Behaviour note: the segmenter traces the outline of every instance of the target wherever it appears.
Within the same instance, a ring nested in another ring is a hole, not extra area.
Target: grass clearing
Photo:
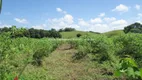
[[[63,46],[59,46],[63,48],[59,48],[56,50],[51,54],[50,54],[48,58],[46,57],[44,58],[42,67],[35,67],[31,65],[28,65],[28,66],[25,70],[23,75],[30,75],[32,72],[32,75],[36,77],[36,80],[46,80],[44,79],[49,80],[102,80],[106,79],[111,80],[112,76],[108,77],[110,76],[103,75],[105,72],[105,70],[103,71],[103,67],[105,69],[106,66],[105,67],[102,65],[92,61],[83,59],[82,60],[73,62],[72,57],[76,52],[76,50],[74,49],[62,49],[67,47],[67,45],[61,45]],[[36,76],[36,75],[40,75],[41,76]],[[26,80],[30,80],[31,78],[30,79],[26,79]]]
[[[62,38],[77,38],[77,36],[76,36],[78,33],[82,35],[88,35],[86,34],[92,35],[96,34],[94,33],[82,31],[71,31],[69,32],[60,32],[62,36]]]
[[[103,33],[105,35],[109,37],[117,36],[121,34],[124,34],[123,30],[113,30],[115,31],[111,31]]]

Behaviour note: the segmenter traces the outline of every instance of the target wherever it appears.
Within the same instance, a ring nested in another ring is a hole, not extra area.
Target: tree
[[[82,35],[79,33],[75,36],[80,37]]]
[[[75,31],[75,29],[73,28],[65,28],[64,31]]]
[[[63,29],[59,29],[59,32],[63,32],[64,30]]]
[[[124,32],[126,33],[130,32],[135,33],[142,33],[142,25],[139,23],[136,23],[132,24],[124,28]]]
[[[31,39],[32,38],[35,38],[35,33],[34,28],[32,28],[28,30],[30,34]]]
[[[61,38],[62,37],[60,33],[54,29],[50,29],[52,30],[49,30],[49,36],[47,37],[57,38]]]
[[[0,12],[1,14],[2,6],[2,0],[0,0]]]

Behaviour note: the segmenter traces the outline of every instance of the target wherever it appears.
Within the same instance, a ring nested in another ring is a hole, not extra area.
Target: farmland
[[[11,80],[15,78],[16,76],[21,80],[68,80],[95,80],[104,80],[106,79],[111,80],[116,79],[120,80],[124,79],[141,79],[140,74],[141,69],[140,68],[142,67],[141,63],[142,53],[142,34],[134,33],[130,33],[126,34],[121,31],[114,31],[112,32],[105,33],[101,34],[89,33],[86,34],[82,32],[82,36],[78,38],[76,37],[75,36],[69,39],[67,37],[59,38],[42,38],[40,39],[24,37],[11,38],[10,36],[10,32],[7,32],[1,33],[0,38],[0,46],[1,44],[0,53],[1,56],[0,61],[1,61],[0,68],[0,72],[1,72],[0,76],[1,80]],[[130,64],[124,66],[120,64],[126,64],[124,63],[119,63],[125,58],[129,60],[125,60]],[[118,33],[120,32],[121,33],[114,36],[115,35],[107,36],[110,34],[114,33]],[[122,73],[117,71],[122,71],[123,67],[126,72]],[[60,33],[64,36],[67,36],[63,33],[64,32]],[[134,73],[132,74],[128,71],[133,71]],[[122,76],[118,76],[118,74],[120,75]],[[78,30],[77,33],[79,33]],[[72,36],[71,32],[70,33]]]
[[[65,0],[0,0],[0,80],[142,80],[142,16],[142,1],[138,0],[116,0]]]

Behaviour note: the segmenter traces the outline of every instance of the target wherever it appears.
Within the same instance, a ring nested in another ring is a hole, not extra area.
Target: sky
[[[0,28],[5,27],[12,27],[10,26],[15,25],[18,27],[33,28],[40,29],[44,29],[48,30],[52,28],[57,29],[57,30],[62,28],[69,27],[74,28],[78,30],[87,31],[101,32],[101,33],[113,30],[124,29],[124,27],[133,23],[138,22],[142,23],[142,1],[140,0],[3,0],[3,3],[2,12],[0,15]]]

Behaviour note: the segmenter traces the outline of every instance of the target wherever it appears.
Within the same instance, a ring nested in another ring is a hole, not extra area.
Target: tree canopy
[[[131,32],[134,33],[142,33],[142,25],[139,23],[136,23],[132,24],[124,28],[124,32],[127,33]]]
[[[75,28],[69,28],[67,27],[63,29],[59,29],[59,32],[64,32],[75,31]]]
[[[54,29],[49,30],[37,29],[32,28],[28,29],[24,28],[16,28],[16,26],[13,26],[9,28],[8,27],[0,28],[0,33],[9,32],[11,32],[11,36],[12,38],[23,37],[38,38],[50,37],[51,38],[61,38],[61,34],[57,31]]]

